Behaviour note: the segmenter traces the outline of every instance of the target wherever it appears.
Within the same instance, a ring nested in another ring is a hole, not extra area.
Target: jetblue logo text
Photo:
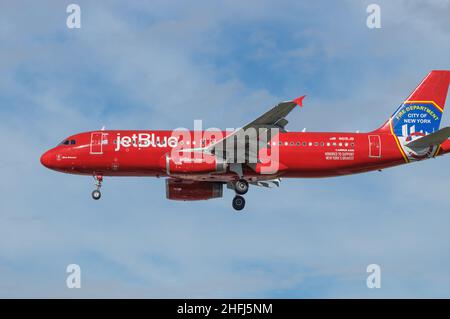
[[[175,147],[178,145],[178,141],[176,137],[171,136],[171,137],[164,136],[164,137],[157,136],[156,137],[154,133],[150,134],[146,133],[134,134],[130,136],[123,136],[119,133],[116,138],[116,146],[115,151],[119,151],[122,147],[125,148],[133,147],[136,148],[159,147]]]

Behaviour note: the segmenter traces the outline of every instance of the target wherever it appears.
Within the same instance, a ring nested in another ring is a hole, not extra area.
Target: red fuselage
[[[212,131],[99,131],[82,133],[69,137],[56,147],[46,152],[41,158],[42,164],[49,168],[66,173],[92,175],[96,181],[96,189],[92,193],[93,200],[98,200],[101,196],[100,190],[104,176],[145,176],[166,177],[166,198],[176,200],[202,200],[222,197],[224,183],[236,193],[232,203],[234,209],[243,210],[246,200],[241,196],[247,193],[250,184],[262,187],[279,186],[280,178],[305,178],[338,176],[366,172],[431,158],[448,153],[450,149],[450,127],[439,129],[450,81],[450,70],[432,70],[380,128],[370,133],[312,132],[285,132],[286,116],[295,108],[302,107],[304,96],[280,103],[251,122],[234,132]]]
[[[244,173],[246,179],[250,181],[278,177],[291,178],[328,177],[359,173],[391,167],[409,162],[393,134],[385,131],[376,131],[369,133],[301,132],[279,133],[277,146],[270,143],[270,147],[279,147],[279,168],[277,173],[263,176],[252,170],[245,168]],[[148,176],[163,177],[169,175],[162,162],[162,158],[171,151],[172,146],[169,139],[172,135],[172,131],[97,131],[77,134],[68,138],[61,144],[42,155],[41,162],[44,166],[60,172],[74,174],[112,176]],[[183,178],[196,180],[228,182],[239,178],[236,174],[228,170],[222,173],[208,172],[187,172],[183,174]],[[143,133],[152,136],[152,145],[142,148],[137,142],[132,140],[126,147],[117,144],[117,136],[138,136]],[[205,147],[212,141],[201,139],[202,134],[191,133],[192,147]],[[433,156],[445,154],[450,150],[450,141],[446,140],[437,150]],[[194,136],[201,136],[197,140]]]

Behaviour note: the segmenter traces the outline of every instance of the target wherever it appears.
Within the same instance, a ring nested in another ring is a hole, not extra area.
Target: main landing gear
[[[240,195],[243,195],[247,193],[249,188],[249,185],[247,181],[243,179],[240,179],[234,183],[234,189],[237,195],[233,198],[232,205],[234,209],[238,211],[242,210],[245,206],[245,199]]]
[[[245,206],[245,201],[244,197],[240,196],[241,195],[236,195],[233,199],[232,204],[233,208],[238,211],[242,210]]]
[[[101,198],[101,194],[100,189],[102,185],[103,180],[103,176],[101,175],[94,175],[94,178],[96,182],[96,191],[95,189],[92,193],[92,197],[94,200],[98,200]]]
[[[243,179],[239,179],[241,180],[236,181],[234,185],[235,192],[239,195],[243,195],[247,193],[249,188],[249,185],[247,181]]]

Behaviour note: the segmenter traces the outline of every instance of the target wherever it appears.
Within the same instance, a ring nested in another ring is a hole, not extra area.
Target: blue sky
[[[164,180],[140,178],[105,178],[102,201],[94,202],[90,197],[94,182],[90,177],[68,176],[47,170],[40,165],[39,156],[69,134],[106,127],[112,129],[164,129],[193,126],[193,119],[203,119],[205,127],[237,127],[253,119],[278,102],[306,94],[305,107],[289,116],[289,130],[330,131],[367,131],[380,126],[431,69],[450,69],[449,1],[376,1],[381,7],[382,29],[372,30],[366,27],[368,1],[260,1],[126,1],[76,1],[81,7],[82,29],[70,30],[66,28],[66,1],[20,1],[0,3],[0,142],[2,146],[0,192],[0,297],[211,297],[450,297],[450,226],[448,185],[450,158],[441,158],[368,174],[328,179],[283,180],[279,190],[250,189],[244,214],[236,214],[231,207],[232,192],[225,192],[224,199],[190,203],[166,201]],[[82,270],[82,288],[69,290],[65,285],[67,264],[78,263]],[[382,268],[382,289],[366,288],[366,267],[373,262]],[[442,124],[449,125],[449,116],[445,113]]]

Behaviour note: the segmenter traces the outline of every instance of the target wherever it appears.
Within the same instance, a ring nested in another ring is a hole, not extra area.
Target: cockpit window
[[[77,144],[76,143],[76,141],[75,140],[71,140],[70,144],[73,145]]]
[[[58,145],[68,145],[72,142],[70,140],[64,140]]]

